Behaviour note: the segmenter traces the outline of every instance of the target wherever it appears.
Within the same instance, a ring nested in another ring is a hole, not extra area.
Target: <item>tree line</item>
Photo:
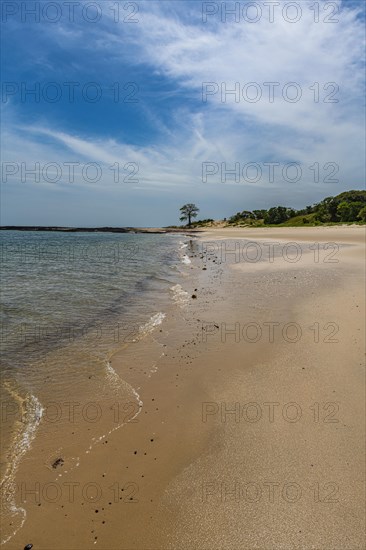
[[[227,224],[232,225],[246,224],[255,225],[276,225],[286,223],[299,225],[329,223],[335,223],[366,222],[366,190],[352,190],[340,194],[334,197],[333,196],[327,197],[320,202],[309,206],[299,210],[289,207],[283,206],[277,206],[265,209],[244,210],[235,214],[228,219],[223,219]],[[199,210],[193,202],[185,205],[180,209],[181,213],[180,221],[188,221],[188,226],[202,226],[214,222],[213,218],[191,222],[196,217]]]

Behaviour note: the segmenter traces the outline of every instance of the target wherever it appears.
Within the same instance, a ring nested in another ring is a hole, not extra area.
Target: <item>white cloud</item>
[[[61,121],[57,129],[43,120],[41,125],[25,128],[17,123],[16,112],[8,105],[8,145],[3,157],[14,161],[67,162],[99,162],[105,169],[103,181],[93,184],[97,188],[113,187],[113,172],[108,168],[115,163],[135,162],[139,167],[139,183],[131,186],[137,189],[155,189],[157,193],[201,184],[201,168],[204,161],[240,163],[271,161],[285,162],[297,161],[307,168],[317,162],[322,166],[329,161],[339,164],[341,177],[339,184],[321,187],[312,185],[310,177],[303,182],[302,193],[306,202],[313,202],[312,197],[325,196],[348,188],[361,187],[364,175],[364,128],[361,113],[363,101],[363,67],[360,62],[363,56],[364,36],[363,24],[355,10],[344,9],[337,15],[339,23],[314,23],[309,1],[301,2],[303,17],[293,25],[278,16],[273,24],[264,17],[257,23],[222,23],[217,16],[204,25],[200,20],[201,3],[170,3],[142,2],[137,25],[117,25],[110,19],[102,25],[76,27],[72,32],[61,25],[52,30],[46,29],[50,40],[65,48],[76,48],[80,44],[94,56],[100,55],[143,67],[152,74],[160,74],[171,81],[180,93],[181,106],[172,113],[168,122],[147,106],[142,106],[160,133],[149,145],[139,146],[104,137],[96,138],[81,134],[78,130],[64,132]],[[225,83],[230,90],[238,81],[242,89],[246,83],[255,82],[262,88],[263,98],[255,104],[241,99],[235,103],[231,94],[223,104],[218,93],[209,97],[205,104],[200,100],[203,82]],[[285,101],[279,91],[288,82],[296,82],[302,91],[302,99],[296,103]],[[323,90],[323,85],[330,82],[336,83],[340,89],[335,95],[338,103],[324,103],[323,99],[332,89]],[[275,101],[271,104],[266,98],[269,91],[264,82],[279,82],[280,86],[275,88]],[[289,186],[278,177],[271,188],[287,196]],[[314,104],[314,92],[308,88],[315,82],[319,82],[320,102]],[[247,186],[268,190],[268,182]],[[65,42],[65,31],[73,36],[70,43]],[[109,78],[108,63],[103,78]]]

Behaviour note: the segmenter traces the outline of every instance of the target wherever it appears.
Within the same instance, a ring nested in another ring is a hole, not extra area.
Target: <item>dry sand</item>
[[[191,276],[186,279],[189,302],[171,313],[151,341],[135,343],[112,361],[114,370],[137,390],[143,405],[134,422],[129,422],[109,435],[80,459],[80,466],[65,474],[37,462],[40,442],[31,449],[19,470],[18,481],[49,489],[49,498],[27,495],[27,522],[3,548],[19,549],[32,542],[35,550],[86,549],[120,550],[171,549],[204,550],[294,549],[355,550],[364,548],[364,423],[365,387],[364,383],[365,283],[364,227],[326,228],[220,229],[200,233],[198,243],[188,250],[192,258]],[[48,483],[55,483],[60,496],[52,503]],[[88,433],[80,443],[80,450],[87,447]],[[121,412],[127,419],[134,406]],[[56,428],[48,437],[58,438]]]

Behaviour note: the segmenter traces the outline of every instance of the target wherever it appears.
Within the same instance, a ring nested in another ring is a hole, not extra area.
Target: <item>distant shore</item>
[[[51,226],[0,226],[0,231],[28,231],[51,232],[80,233],[80,232],[109,233],[156,234],[169,234],[173,233],[188,234],[201,234],[209,232],[219,233],[223,231],[227,234],[234,234],[239,231],[244,234],[256,231],[263,233],[267,231],[291,231],[318,230],[322,228],[335,229],[345,227],[365,227],[364,224],[354,222],[333,224],[329,224],[325,223],[314,226],[297,226],[297,227],[277,225],[255,226],[248,225],[236,226],[221,222],[215,222],[212,224],[199,226],[185,227],[93,227],[73,227]]]
[[[74,233],[79,232],[117,233],[150,233],[154,234],[195,232],[198,230],[186,228],[150,228],[128,227],[70,227],[48,226],[0,226],[0,230],[7,231],[27,231],[60,232]]]

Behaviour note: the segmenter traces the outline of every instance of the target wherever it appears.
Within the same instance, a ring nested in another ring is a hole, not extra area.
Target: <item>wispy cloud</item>
[[[126,120],[116,106],[116,116],[110,128],[103,124],[103,104],[95,105],[94,116],[88,121],[75,109],[71,123],[43,114],[41,119],[29,121],[23,112],[32,109],[31,104],[22,105],[12,100],[5,107],[8,141],[3,159],[15,162],[96,162],[105,168],[103,180],[91,185],[105,193],[114,186],[112,165],[116,164],[137,163],[139,183],[132,184],[130,189],[153,190],[157,197],[162,193],[176,194],[177,200],[188,190],[193,200],[204,200],[210,190],[209,206],[214,195],[236,208],[238,200],[266,201],[272,194],[293,204],[306,202],[353,187],[361,187],[364,180],[364,121],[363,117],[364,71],[363,63],[364,29],[359,5],[337,2],[340,9],[337,23],[314,22],[313,2],[301,2],[302,18],[293,25],[280,16],[271,24],[265,11],[257,23],[222,21],[219,16],[210,16],[205,24],[202,19],[200,2],[141,2],[137,25],[117,24],[113,21],[113,10],[104,9],[105,16],[100,24],[90,25],[78,20],[73,25],[63,22],[37,27],[38,37],[28,59],[37,57],[42,67],[42,77],[70,78],[64,66],[71,57],[70,72],[88,80],[95,73],[103,83],[111,83],[125,74],[137,76],[141,91],[137,112],[146,119],[145,139],[138,141],[143,129],[137,133],[133,116]],[[296,188],[283,181],[281,174],[277,174],[274,182],[262,181],[239,186],[227,182],[225,187],[214,182],[209,189],[202,181],[202,163],[297,162],[308,167],[318,162],[321,167],[332,161],[339,166],[339,182],[315,185],[310,172]],[[29,63],[25,60],[19,71],[19,78],[29,78]],[[38,45],[47,40],[50,53],[40,57]],[[136,225],[143,222],[138,219],[139,207],[132,199],[131,208],[136,214]],[[275,83],[273,102],[269,101],[270,87],[269,83]],[[292,103],[289,98],[301,90],[300,100]],[[220,93],[232,90],[237,86],[238,96]],[[256,103],[250,100],[259,89],[261,96]],[[53,55],[61,59],[59,67],[51,61]],[[17,55],[25,51],[24,46],[17,45]],[[204,102],[201,91],[206,89],[208,93]],[[116,118],[120,115],[121,121],[117,132]],[[219,215],[220,204],[216,204],[215,215]]]

